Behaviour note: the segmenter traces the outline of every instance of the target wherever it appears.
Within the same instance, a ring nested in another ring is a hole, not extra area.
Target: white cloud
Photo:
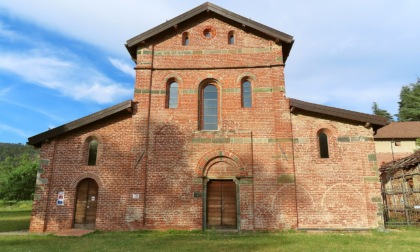
[[[12,30],[10,30],[0,19],[0,41],[3,40],[7,40],[14,41],[22,39],[22,36]]]
[[[121,55],[128,55],[124,45],[126,41],[144,31],[162,23],[176,16],[200,3],[190,3],[188,7],[181,11],[177,9],[182,3],[157,0],[151,2],[147,2],[132,0],[116,1],[84,0],[60,1],[40,0],[35,1],[27,0],[15,0],[11,1],[1,1],[0,6],[13,13],[30,20],[37,24],[48,28],[60,33],[64,33],[80,40],[96,45],[109,51],[116,52]]]
[[[1,131],[10,132],[14,134],[18,135],[25,138],[28,138],[30,135],[23,131],[14,127],[10,126],[6,124],[2,124],[0,123],[0,134],[5,133]]]
[[[0,100],[3,96],[4,97],[10,92],[12,88],[11,87],[8,87],[0,89]]]
[[[54,56],[48,56],[40,55],[36,52],[25,52],[21,54],[17,53],[0,53],[0,69],[11,72],[19,76],[29,82],[35,83],[41,86],[55,90],[64,95],[79,100],[93,101],[99,103],[110,103],[132,94],[132,90],[124,87],[123,85],[114,82],[95,69],[86,65],[82,62],[73,62]]]
[[[130,76],[135,77],[135,71],[134,71],[132,66],[123,62],[120,60],[113,58],[108,58],[111,63],[114,67],[118,69],[124,73]]]
[[[420,23],[419,1],[403,1],[396,3],[390,0],[357,0],[334,3],[330,0],[308,1],[294,1],[260,0],[258,4],[251,1],[238,1],[212,0],[217,5],[294,36],[296,40],[286,66],[286,88],[294,98],[303,99],[310,98],[312,102],[324,103],[333,99],[334,94],[343,97],[348,93],[347,100],[350,104],[353,99],[346,90],[351,90],[358,100],[365,99],[364,104],[371,103],[375,98],[387,104],[393,103],[395,109],[398,91],[391,100],[389,90],[399,90],[401,86],[415,80],[418,75],[420,34],[416,30],[416,24]],[[177,1],[157,0],[150,2],[141,2],[133,0],[115,1],[84,0],[62,1],[38,0],[0,1],[0,6],[14,14],[27,19],[34,23],[114,52],[118,52],[116,58],[129,57],[123,45],[126,40],[195,7],[201,3],[194,0]],[[65,82],[69,85],[77,85],[77,91],[68,87],[63,87],[62,79],[57,79],[58,83],[44,76],[38,76],[39,82],[82,100],[99,87],[94,85],[105,86],[104,92],[113,92],[121,86],[95,72],[95,69],[84,69],[70,64],[69,69],[76,69],[82,73],[83,78],[79,78],[54,70],[54,74],[74,80]],[[55,66],[60,63],[48,62],[62,57],[47,57],[43,59],[37,58],[44,66],[40,67],[48,75],[47,66]],[[125,63],[110,57],[110,62],[117,68],[128,74],[128,69]],[[353,66],[361,66],[365,71],[352,71]],[[358,95],[364,90],[371,95]],[[382,88],[385,82],[389,83],[386,89]],[[121,93],[128,93],[127,89]]]
[[[48,112],[42,109],[34,107],[35,106],[28,106],[22,103],[11,101],[1,96],[1,91],[0,94],[0,101],[14,106],[23,108],[27,110],[35,112],[43,115],[60,122],[63,122],[63,119]]]

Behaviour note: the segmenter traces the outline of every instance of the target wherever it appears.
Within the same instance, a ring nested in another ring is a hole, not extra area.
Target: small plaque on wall
[[[140,195],[138,194],[132,194],[132,198],[135,199],[139,199],[140,197]]]
[[[62,191],[58,192],[56,205],[57,204],[59,206],[63,206],[64,204],[64,193],[65,192]]]
[[[198,198],[202,197],[202,192],[194,192],[194,198]]]

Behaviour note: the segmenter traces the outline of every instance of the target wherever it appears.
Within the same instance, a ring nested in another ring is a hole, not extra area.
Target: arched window
[[[184,32],[182,35],[182,45],[187,46],[188,46],[190,41],[189,34],[188,32]]]
[[[231,30],[228,34],[228,44],[233,45],[235,42],[235,38],[233,30],[232,32]]]
[[[319,150],[320,154],[320,158],[329,158],[328,140],[328,137],[326,133],[321,131],[321,132],[318,133]]]
[[[167,87],[167,107],[170,108],[177,108],[178,106],[178,83],[174,81],[172,81]]]
[[[97,162],[97,157],[98,145],[98,141],[94,139],[93,139],[89,141],[88,154],[88,165],[91,166],[95,166]]]
[[[202,89],[201,116],[201,130],[218,130],[218,91],[216,86],[212,84],[208,84]]]
[[[242,100],[242,107],[247,108],[248,108],[252,107],[252,97],[251,82],[247,80],[246,80],[242,82],[241,90]]]

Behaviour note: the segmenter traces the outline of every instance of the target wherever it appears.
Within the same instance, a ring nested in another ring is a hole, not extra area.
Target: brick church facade
[[[133,99],[29,138],[29,144],[39,147],[41,156],[30,228],[30,232],[49,232],[71,228],[94,228],[99,230],[174,229],[205,229],[209,228],[243,230],[312,229],[370,229],[382,224],[380,189],[373,137],[375,131],[387,123],[384,118],[287,98],[285,94],[284,67],[293,43],[293,37],[209,3],[205,3],[127,41],[126,47],[136,64],[136,76]]]

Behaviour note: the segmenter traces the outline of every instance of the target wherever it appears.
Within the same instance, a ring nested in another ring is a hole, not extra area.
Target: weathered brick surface
[[[377,214],[379,210],[377,203],[371,199],[380,195],[380,186],[377,168],[374,143],[372,139],[372,129],[367,129],[360,125],[354,125],[348,122],[335,121],[328,119],[318,118],[314,115],[301,113],[303,114],[292,114],[293,136],[297,138],[304,138],[308,140],[301,143],[296,143],[294,147],[299,224],[299,228],[371,228],[376,227],[383,221]],[[323,129],[327,132],[330,158],[320,158],[317,132]]]
[[[203,219],[207,181],[214,179],[229,179],[236,182],[238,190],[239,228],[243,230],[265,230],[299,228],[357,228],[377,226],[377,206],[371,199],[378,195],[379,183],[364,179],[377,176],[373,168],[376,162],[368,160],[368,154],[374,153],[373,141],[356,141],[358,136],[372,138],[372,131],[350,123],[326,120],[310,115],[290,115],[288,100],[285,96],[284,69],[281,45],[249,32],[246,28],[231,25],[210,15],[206,18],[202,17],[158,37],[153,45],[147,42],[138,48],[134,97],[137,107],[132,116],[121,115],[100,121],[73,131],[42,145],[41,158],[46,161],[41,165],[31,225],[31,232],[50,231],[73,227],[77,184],[84,178],[93,178],[99,186],[96,228],[102,230],[159,229],[201,229],[205,224]],[[200,88],[208,80],[218,87],[219,101],[219,131],[199,131],[199,110]],[[319,160],[315,134],[321,127],[331,131],[330,145],[331,159]],[[97,166],[86,166],[86,139],[94,135],[100,140]],[[179,103],[176,109],[166,108],[167,81],[172,79],[179,83]],[[241,81],[245,76],[252,82],[252,108],[241,108]],[[203,28],[213,27],[216,35],[212,40],[202,36]],[[65,191],[65,206],[55,205],[58,191]],[[182,34],[186,30],[190,35],[190,46],[181,46]],[[227,45],[227,33],[235,30],[235,45]],[[338,141],[338,137],[348,137],[349,141]],[[140,199],[133,199],[132,194],[138,194]]]

